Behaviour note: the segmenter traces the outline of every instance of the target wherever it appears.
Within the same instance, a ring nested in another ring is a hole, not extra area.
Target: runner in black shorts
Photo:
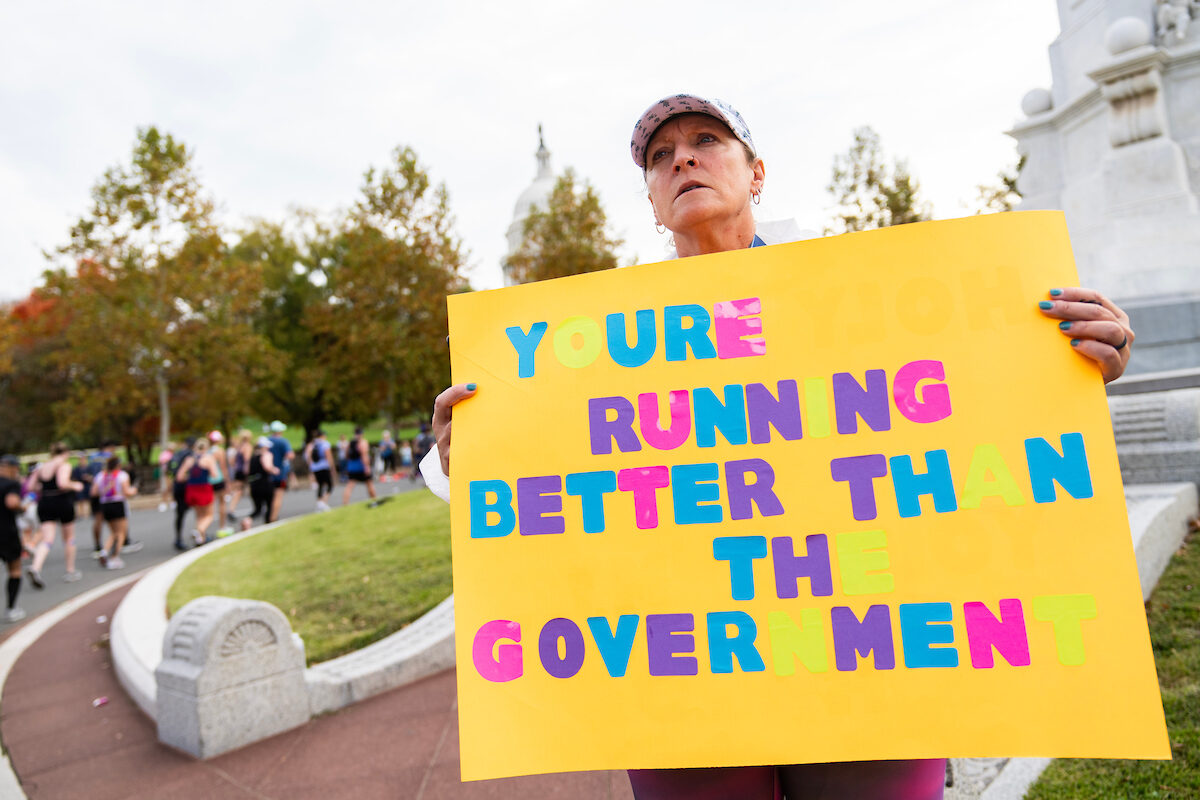
[[[8,567],[7,592],[7,606],[3,616],[4,622],[14,622],[25,617],[25,612],[15,605],[21,584],[21,558],[24,551],[17,524],[17,515],[21,512],[22,506],[21,485],[19,479],[20,460],[14,456],[5,454],[0,460],[0,559],[4,560]]]
[[[56,525],[60,525],[63,533],[65,562],[64,580],[70,582],[79,580],[83,574],[75,568],[76,547],[74,541],[75,493],[82,489],[83,483],[71,480],[71,466],[67,459],[67,449],[63,443],[55,443],[51,449],[51,459],[36,469],[35,482],[39,488],[38,515],[41,522],[40,540],[35,549],[33,561],[28,569],[29,579],[35,588],[45,588],[41,572],[54,540]]]
[[[365,483],[370,497],[376,499],[376,493],[372,479],[369,447],[362,435],[362,428],[355,428],[355,435],[349,444],[347,465],[348,479],[343,495],[343,505],[349,504],[351,493],[355,482]]]

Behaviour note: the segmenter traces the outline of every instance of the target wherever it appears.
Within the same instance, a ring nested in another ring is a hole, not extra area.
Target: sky
[[[395,146],[411,146],[435,182],[444,183],[468,259],[467,276],[475,288],[497,288],[514,202],[536,175],[537,125],[542,124],[555,171],[570,167],[598,191],[626,264],[662,260],[666,239],[655,232],[642,178],[629,156],[629,135],[640,113],[664,95],[686,92],[725,99],[745,117],[767,169],[760,220],[795,218],[801,227],[819,231],[831,221],[829,181],[833,157],[849,149],[854,128],[869,124],[880,134],[886,153],[906,159],[937,219],[971,214],[977,187],[1016,162],[1015,143],[1003,133],[1021,118],[1020,100],[1028,90],[1051,82],[1047,48],[1059,32],[1054,0],[858,0],[854,2],[602,2],[511,0],[504,2],[171,2],[42,2],[3,4],[0,22],[0,299],[22,298],[39,282],[47,251],[67,241],[69,226],[89,209],[89,191],[107,168],[128,162],[138,128],[154,124],[190,146],[199,176],[231,228],[252,218],[281,219],[294,206],[331,214],[354,203],[366,168],[384,165]]]

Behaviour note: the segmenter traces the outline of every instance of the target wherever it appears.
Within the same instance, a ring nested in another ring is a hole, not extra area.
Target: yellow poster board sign
[[[478,394],[453,409],[452,523],[462,778],[468,780],[554,771],[745,765],[930,757],[1019,756],[1170,758],[1104,389],[1098,371],[1036,307],[1051,288],[1078,283],[1064,223],[1058,212],[1029,212],[921,224],[634,267],[449,298],[453,381],[478,383]]]

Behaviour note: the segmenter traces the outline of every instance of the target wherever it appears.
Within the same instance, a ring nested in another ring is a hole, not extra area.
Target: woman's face
[[[683,114],[668,120],[653,134],[646,151],[646,180],[656,220],[676,234],[701,233],[705,226],[719,227],[743,216],[752,218],[750,207],[752,192],[761,191],[764,175],[763,161],[756,157],[748,164],[746,150],[725,124],[713,117],[703,114]]]

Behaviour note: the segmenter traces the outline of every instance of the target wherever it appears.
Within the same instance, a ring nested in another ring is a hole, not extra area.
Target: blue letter
[[[704,387],[693,390],[692,404],[695,423],[696,444],[700,447],[714,447],[716,443],[716,429],[720,429],[724,437],[730,444],[738,445],[747,444],[747,422],[742,384],[733,384],[723,387],[724,403],[718,400],[712,390]]]
[[[1031,438],[1024,441],[1032,488],[1036,502],[1041,503],[1055,502],[1056,498],[1055,480],[1075,499],[1084,499],[1093,497],[1093,489],[1083,439],[1081,433],[1061,434],[1060,441],[1063,452],[1062,456],[1043,438]]]
[[[719,523],[723,518],[723,511],[718,503],[720,496],[720,488],[715,482],[718,478],[719,469],[716,463],[676,465],[672,467],[670,481],[672,489],[675,523],[679,525],[690,524]]]
[[[518,354],[518,377],[522,378],[533,377],[535,373],[534,354],[548,328],[548,322],[543,321],[532,324],[528,335],[518,326],[507,327],[506,332],[508,337]]]
[[[889,460],[900,517],[914,517],[921,515],[920,496],[927,494],[934,496],[934,509],[940,514],[957,510],[957,502],[949,468],[947,453],[944,449],[926,452],[927,473],[919,475],[914,474],[911,456],[895,456]]]
[[[582,473],[573,473],[566,476],[566,491],[568,495],[581,497],[583,528],[585,533],[597,533],[605,531],[605,521],[603,501],[603,495],[616,491],[616,479],[614,471],[597,471]]]
[[[755,594],[753,571],[753,560],[766,557],[767,553],[766,539],[762,536],[742,536],[738,537],[721,537],[713,539],[713,555],[716,560],[729,562],[732,599],[737,600],[752,600]]]
[[[709,311],[698,305],[665,306],[664,313],[664,347],[667,361],[686,361],[687,347],[691,347],[694,357],[698,359],[710,359],[716,357],[716,350],[708,335],[711,319]],[[682,321],[686,318],[694,323],[688,328],[683,328]]]
[[[713,673],[733,673],[733,658],[735,654],[743,672],[756,672],[765,670],[764,662],[754,645],[757,629],[753,618],[741,610],[727,612],[712,612],[707,615],[707,627],[709,643],[710,666]],[[728,637],[728,625],[734,625],[738,631],[733,638]]]
[[[476,480],[469,483],[471,538],[492,538],[506,536],[514,530],[516,523],[516,515],[512,507],[513,495],[512,488],[502,480]],[[487,518],[490,511],[499,515],[499,520],[493,525],[488,523]],[[487,498],[488,492],[496,495],[495,502],[489,502]]]
[[[607,670],[611,677],[623,677],[626,672],[638,623],[638,615],[621,615],[618,619],[616,631],[612,631],[608,619],[604,617],[589,617],[587,621],[597,647]]]
[[[933,644],[949,644],[953,642],[954,634],[951,624],[929,624],[932,623],[949,623],[953,617],[950,602],[899,604],[899,615],[905,664],[907,668],[958,667],[958,652],[952,648],[932,648]]]
[[[632,368],[646,364],[654,354],[656,347],[656,334],[653,311],[648,309],[636,311],[637,344],[633,347],[628,347],[626,331],[625,315],[620,313],[609,314],[606,319],[608,350],[613,361],[622,366]]]

